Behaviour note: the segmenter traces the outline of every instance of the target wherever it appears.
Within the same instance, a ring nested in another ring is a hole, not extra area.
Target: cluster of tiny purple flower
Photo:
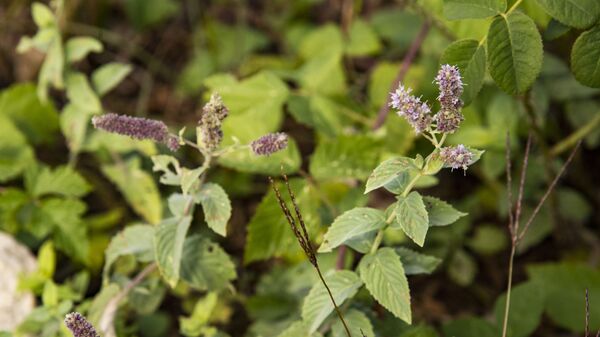
[[[66,315],[64,322],[67,328],[70,330],[74,337],[99,337],[99,335],[96,331],[92,324],[88,322],[84,316],[77,312],[73,312]]]
[[[464,118],[461,112],[463,106],[463,102],[460,98],[463,92],[463,84],[460,72],[457,66],[446,65],[442,65],[435,79],[439,89],[439,95],[437,98],[440,104],[440,109],[436,114],[432,116],[430,107],[418,97],[411,95],[411,89],[405,87],[400,85],[397,90],[391,93],[390,107],[397,109],[398,115],[403,116],[413,128],[417,134],[419,134],[427,131],[436,133],[449,134],[454,133],[459,127]],[[467,169],[468,166],[474,162],[474,154],[462,144],[457,146],[440,148],[440,155],[447,167]]]
[[[167,127],[163,122],[144,118],[133,117],[108,113],[103,115],[93,117],[92,122],[95,128],[109,132],[128,136],[135,139],[142,140],[147,139],[167,145],[173,151],[177,151],[179,147],[178,138],[170,134]]]
[[[288,136],[284,133],[272,133],[265,135],[254,141],[250,145],[253,152],[257,155],[270,155],[286,148],[288,144]]]
[[[213,94],[207,104],[203,107],[198,126],[199,137],[200,141],[207,150],[212,151],[218,147],[223,139],[222,122],[228,116],[229,112],[228,108],[224,104],[219,94]]]

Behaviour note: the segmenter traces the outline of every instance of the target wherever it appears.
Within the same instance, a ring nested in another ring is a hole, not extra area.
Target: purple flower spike
[[[220,144],[223,138],[222,125],[223,120],[228,116],[229,111],[218,94],[214,93],[211,97],[208,103],[203,107],[201,116],[199,121],[198,132],[199,139],[205,148],[211,151],[217,148]]]
[[[171,150],[175,151],[179,148],[179,144],[172,141],[173,136],[169,132],[167,127],[164,123],[160,121],[122,115],[112,113],[108,113],[100,116],[94,116],[92,119],[92,123],[95,128],[109,132],[127,136],[140,140],[148,139],[160,143],[167,145]]]
[[[420,133],[426,130],[430,125],[432,120],[430,107],[425,102],[421,102],[420,98],[413,96],[410,89],[406,89],[401,84],[396,91],[391,94],[391,99],[390,106],[393,108],[398,109],[398,115],[403,116],[414,129],[416,133]]]
[[[250,145],[252,150],[256,155],[260,155],[267,156],[286,148],[288,144],[288,136],[284,133],[272,133],[265,135],[254,141]]]
[[[99,337],[99,335],[96,331],[92,324],[88,322],[86,318],[79,313],[75,312],[66,315],[64,322],[66,326],[72,333],[74,337]]]
[[[467,148],[461,144],[460,145],[448,147],[445,147],[440,150],[440,156],[444,162],[445,166],[453,169],[457,169],[461,168],[465,171],[474,161],[474,156],[472,152]]]
[[[435,79],[435,83],[438,83],[439,91],[438,101],[440,102],[441,108],[439,112],[434,116],[434,120],[437,126],[437,130],[446,133],[452,133],[457,130],[460,124],[464,118],[460,110],[463,106],[463,102],[460,98],[463,92],[463,85],[459,69],[455,66],[448,65],[446,64],[441,67]]]

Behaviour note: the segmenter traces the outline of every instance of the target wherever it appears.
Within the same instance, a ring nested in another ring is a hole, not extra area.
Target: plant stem
[[[514,263],[514,259],[516,251],[517,242],[513,240],[510,256],[509,263],[508,278],[508,282],[506,294],[505,310],[504,314],[503,327],[502,337],[507,337],[507,331],[508,319],[510,307],[510,302],[512,286],[513,267]]]
[[[323,276],[320,269],[317,264],[315,267],[320,278],[320,279],[327,291],[331,301],[334,306],[335,310],[343,325],[348,336],[348,337],[352,337],[349,329],[342,314],[340,309],[335,300],[332,293]]]
[[[379,247],[381,243],[383,238],[384,232],[385,227],[384,227],[377,232],[377,236],[375,238],[372,246],[370,252],[370,254],[374,254],[377,250]]]
[[[507,14],[509,14],[517,8],[523,1],[524,0],[517,0],[510,8],[506,13]]]
[[[551,156],[556,156],[562,153],[568,149],[576,145],[579,140],[584,138],[591,132],[597,129],[598,126],[600,126],[600,113],[598,113],[593,119],[574,132],[566,138],[551,148],[550,153]]]

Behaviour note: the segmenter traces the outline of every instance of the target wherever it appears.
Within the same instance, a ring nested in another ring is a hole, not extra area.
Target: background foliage
[[[511,139],[513,158],[522,158],[525,140],[530,132],[535,142],[526,181],[523,214],[527,217],[564,160],[564,155],[581,139],[584,143],[567,173],[518,248],[508,335],[514,336],[582,335],[585,327],[585,289],[590,289],[590,329],[600,329],[600,206],[600,150],[600,6],[596,0],[475,0],[349,1],[339,0],[255,1],[129,0],[65,1],[58,10],[45,4],[8,0],[0,4],[0,227],[38,255],[38,271],[22,277],[19,288],[35,293],[38,305],[13,335],[67,336],[61,321],[66,311],[79,310],[98,326],[102,316],[127,283],[156,260],[158,265],[118,303],[114,325],[118,336],[344,336],[344,331],[325,293],[288,226],[265,177],[284,171],[293,176],[291,183],[312,238],[320,247],[319,260],[354,335],[381,336],[499,336],[503,316],[509,242],[504,168],[507,132]],[[328,230],[332,224],[357,228],[340,215],[363,211],[376,223],[395,196],[367,179],[379,164],[397,156],[414,157],[431,147],[393,112],[383,121],[388,95],[398,78],[429,102],[436,102],[437,88],[432,81],[441,63],[457,64],[464,77],[465,122],[446,142],[486,150],[480,161],[466,172],[446,170],[415,185],[431,204],[443,198],[455,207],[452,226],[428,226],[426,239],[417,245],[398,228],[384,231],[382,249],[366,257],[374,232],[341,238]],[[221,156],[209,172],[197,171],[203,158],[190,148],[171,154],[165,146],[92,130],[90,118],[108,111],[162,120],[184,137],[192,138],[203,106],[213,92],[219,92],[231,113],[223,123],[224,145],[235,149]],[[289,148],[266,159],[234,147],[280,129],[291,135]],[[372,268],[381,268],[405,295],[410,287],[410,305],[371,288]],[[192,182],[205,173],[207,182],[198,191]]]

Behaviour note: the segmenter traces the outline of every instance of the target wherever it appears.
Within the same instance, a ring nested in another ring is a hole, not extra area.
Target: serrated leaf
[[[380,51],[381,47],[381,44],[377,35],[369,23],[368,23],[363,20],[359,19],[352,22],[349,33],[349,40],[345,47],[345,53],[350,56],[366,56],[374,54]]]
[[[457,41],[452,44],[443,52],[440,63],[445,64],[456,65],[459,69],[462,76],[462,80],[465,85],[462,99],[466,105],[470,104],[477,95],[482,87],[485,76],[486,68],[486,56],[485,47],[475,40],[466,39]]]
[[[575,42],[571,54],[571,62],[572,70],[577,80],[584,85],[596,88],[600,88],[600,50],[598,46],[600,42],[600,26],[596,26],[580,35]]]
[[[248,225],[248,230],[244,255],[244,261],[247,263],[276,256],[293,255],[303,254],[280,207],[273,191],[269,191],[266,196],[262,199]],[[295,193],[298,204],[310,235],[313,235],[319,227],[320,221],[318,210],[319,204],[319,200],[311,186],[301,179],[291,179],[290,186]],[[292,204],[286,192],[281,195],[289,206]],[[285,185],[279,184],[280,191],[286,189]]]
[[[403,197],[399,197],[395,211],[396,219],[390,226],[390,227],[403,230],[405,234],[420,246],[423,246],[426,234],[429,226],[428,213],[422,198],[418,192],[414,191]]]
[[[434,256],[427,255],[419,253],[407,248],[401,247],[396,249],[396,252],[400,258],[403,265],[404,269],[406,275],[423,274],[430,274],[438,267],[442,260]]]
[[[444,0],[444,14],[449,20],[469,19],[484,18],[494,16],[504,12],[507,5],[506,0]]]
[[[51,198],[43,200],[40,207],[44,218],[44,225],[51,224],[54,228],[54,241],[58,249],[64,252],[74,260],[82,262],[87,262],[89,244],[87,234],[87,229],[81,218],[86,209],[86,205],[82,202],[76,199]]]
[[[159,223],[162,217],[162,208],[160,195],[157,187],[154,181],[150,175],[141,169],[139,159],[133,158],[128,161],[123,163],[102,165],[101,171],[116,185],[132,208],[137,213],[150,223],[155,224]]]
[[[9,118],[1,114],[0,115],[0,181],[6,181],[20,175],[24,170],[35,162],[35,156],[32,147],[29,146],[25,137],[17,128]]]
[[[437,198],[429,196],[425,196],[423,199],[424,204],[428,214],[429,223],[429,227],[436,226],[445,226],[453,223],[463,216],[467,215],[467,213],[464,213],[457,210],[452,206],[446,202]]]
[[[404,172],[416,168],[410,158],[401,157],[399,158],[394,158],[384,161],[375,168],[368,178],[366,183],[365,194],[371,191],[381,187],[387,184]]]
[[[573,27],[581,29],[587,28],[595,23],[600,15],[600,6],[596,0],[537,0],[537,3],[551,16],[560,22]]]
[[[302,308],[302,317],[307,326],[310,333],[315,332],[323,322],[333,311],[334,307],[326,289],[320,281],[314,285],[305,299]],[[346,299],[353,297],[362,285],[360,278],[353,272],[345,270],[339,270],[325,276],[325,280],[338,306],[342,305]]]
[[[25,184],[29,193],[34,197],[38,197],[51,194],[60,195],[68,197],[80,197],[88,193],[92,188],[81,175],[68,166],[61,166],[54,169],[44,166],[42,167],[32,167],[25,176]]]
[[[186,217],[172,218],[164,220],[157,226],[154,238],[154,245],[157,263],[161,274],[171,287],[175,287],[180,277],[181,264],[184,248],[184,244],[186,235],[192,220],[192,216],[184,216]]]
[[[352,336],[375,337],[373,327],[368,317],[363,313],[355,309],[351,309],[344,314],[345,320],[350,330]],[[336,320],[336,322],[332,326],[332,332],[331,337],[347,337],[347,334],[340,320]]]
[[[399,257],[392,248],[381,248],[374,254],[369,254],[363,257],[358,268],[360,276],[366,287],[374,298],[383,306],[395,316],[410,324],[412,320],[410,301],[410,294],[407,279],[405,275],[404,269]]]
[[[329,228],[323,239],[323,242],[319,248],[319,252],[328,252],[349,240],[359,237],[363,234],[378,230],[385,225],[385,220],[383,211],[371,208],[363,207],[359,207],[348,211],[337,217]]]
[[[231,215],[231,204],[228,196],[224,189],[217,184],[211,183],[205,183],[202,187],[199,192],[194,195],[195,202],[201,204],[202,206],[206,222],[211,229],[222,236],[226,236],[227,230],[227,223]]]
[[[181,262],[181,278],[192,287],[201,290],[217,291],[226,288],[232,280],[236,278],[235,266],[230,257],[219,245],[209,240],[198,235],[194,235],[185,240]]]
[[[516,94],[525,92],[533,83],[539,74],[542,66],[543,50],[541,37],[534,22],[526,15],[517,11],[504,16],[497,17],[490,25],[487,42],[488,59],[490,74],[496,83],[507,93]]]
[[[121,63],[115,62],[111,62],[113,63],[108,63],[95,70],[92,75],[92,83],[94,88],[96,92],[99,96],[103,96],[118,85],[132,70],[132,66],[128,64]]]
[[[90,53],[98,53],[103,50],[103,46],[101,42],[94,38],[90,37],[75,37],[70,39],[66,42],[65,49],[65,57],[68,62],[75,62],[79,61],[83,59]]]
[[[126,228],[113,237],[105,252],[105,263],[103,271],[103,280],[104,284],[108,284],[108,278],[111,266],[118,257],[126,255],[135,255],[137,259],[143,262],[151,261],[154,257],[154,241],[155,227],[148,225],[133,225]]]

